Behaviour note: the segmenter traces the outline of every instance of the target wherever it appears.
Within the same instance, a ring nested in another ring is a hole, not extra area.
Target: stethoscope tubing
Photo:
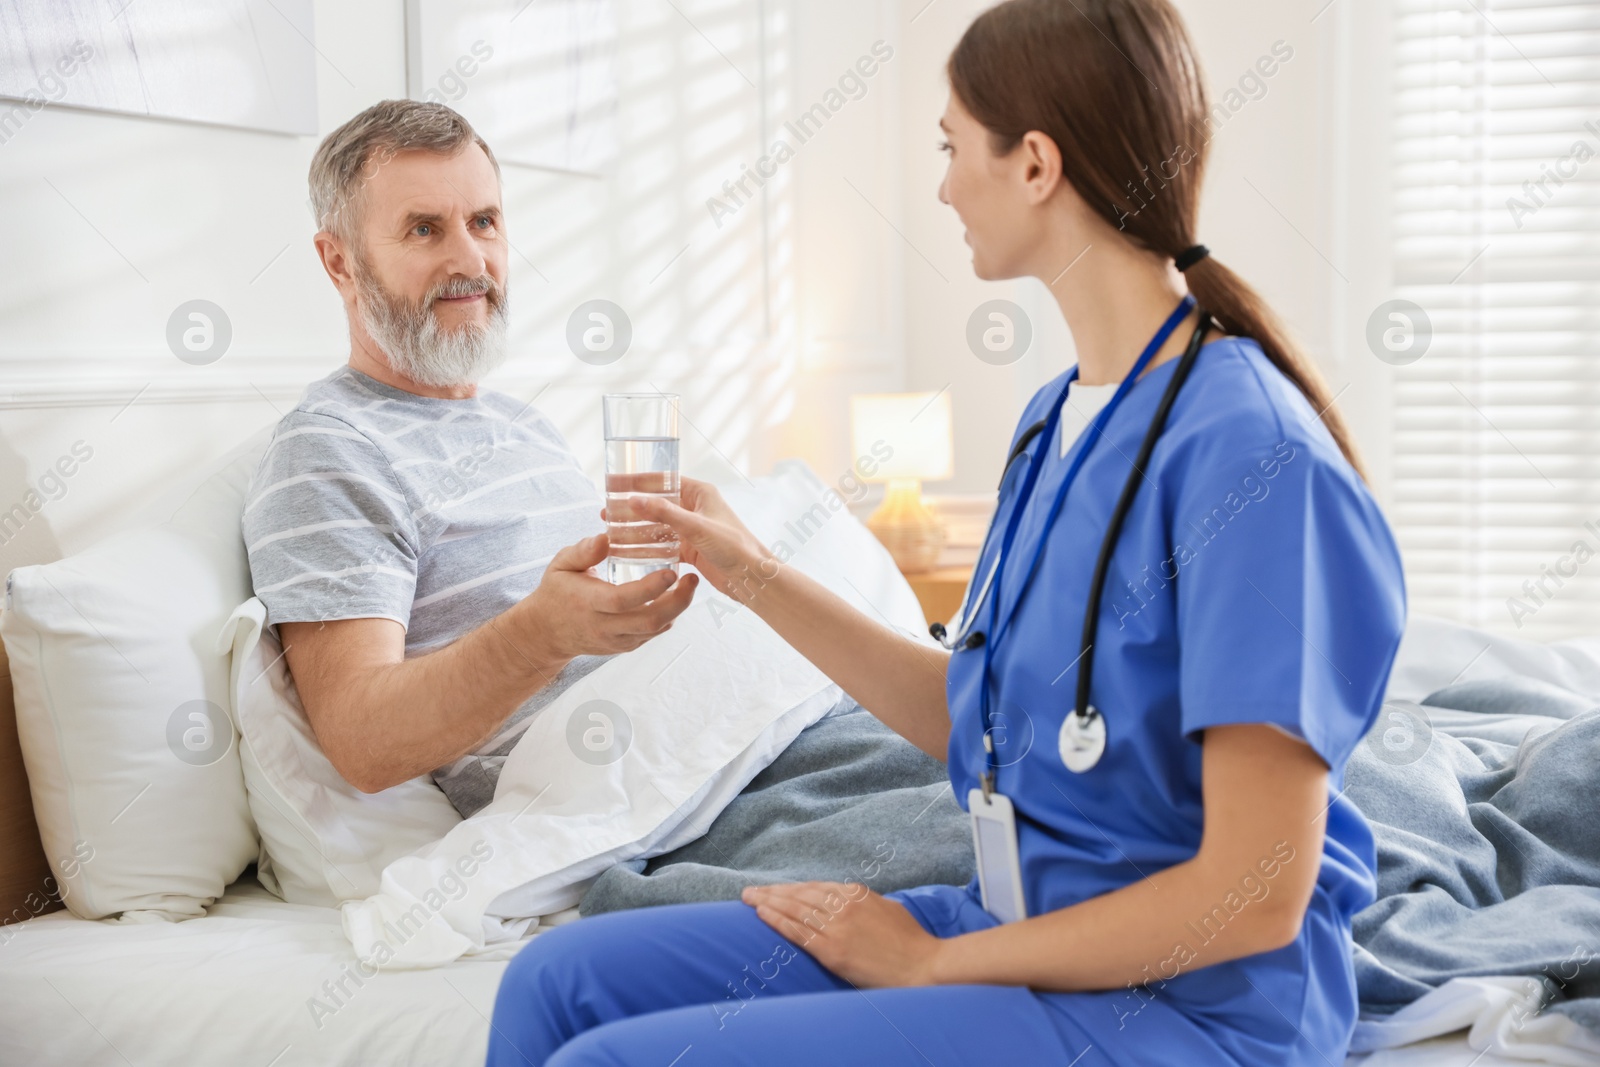
[[[1176,367],[1153,417],[1111,517],[1098,555],[1089,590],[1078,660],[1079,667],[1074,713],[1084,723],[1099,713],[1089,703],[1094,661],[1093,648],[1097,638],[1102,597],[1109,566],[1125,522],[1141,484],[1146,478],[1145,472],[1179,392],[1192,370],[1209,326],[1208,316],[1203,309],[1199,311],[1199,322],[1185,352]]]
[[[1211,322],[1205,310],[1200,309],[1198,325],[1159,402],[1114,509],[1096,560],[1082,631],[1074,715],[1085,725],[1100,713],[1089,703],[1093,666],[1093,648],[1098,636],[1099,611],[1110,561],[1148,465],[1181,388],[1191,372]],[[952,639],[938,623],[929,629],[945,648],[953,650],[986,645],[981,698],[983,710],[986,767],[982,778],[986,795],[993,787],[996,758],[989,737],[989,690],[994,646],[1015,613],[1015,604],[997,628],[996,624],[997,601],[991,604],[991,638],[985,639],[972,628],[990,596],[1041,465],[1030,468],[1012,510],[1005,539],[975,597],[970,595],[951,625],[958,632]],[[1192,297],[1186,296],[1136,365],[1110,405],[1086,428],[1085,433],[1102,433],[1116,405],[1140,375],[1157,348],[1195,305]],[[1002,489],[1015,461],[1023,456],[1033,439],[1043,433],[1046,437],[1059,416],[1059,403],[1047,418],[1027,428],[1013,447],[1000,481]],[[1078,467],[1087,452],[1087,447],[1064,481],[1045,523],[1046,531],[1053,524]],[[1025,590],[1044,550],[1041,541],[1022,584]],[[980,560],[986,555],[996,527],[992,518],[979,553]],[[1067,382],[1058,401],[1064,403],[1075,374]]]
[[[952,651],[963,645],[971,634],[975,619],[986,601],[998,569],[999,559],[991,563],[982,583],[977,586],[969,585],[966,598],[947,627],[943,622],[935,622],[930,627],[930,632],[944,648]],[[1025,457],[1027,445],[1047,427],[1049,419],[1041,419],[1027,428],[1012,448],[1003,471],[998,488],[1001,493],[1017,459]],[[980,545],[978,557],[980,564],[987,552],[995,527],[992,516]]]

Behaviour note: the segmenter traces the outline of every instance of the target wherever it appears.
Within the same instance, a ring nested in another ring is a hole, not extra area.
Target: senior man
[[[444,105],[387,100],[366,110],[326,137],[309,169],[318,256],[344,303],[351,337],[349,363],[313,385],[278,426],[247,495],[243,526],[255,590],[278,629],[306,714],[325,753],[346,781],[374,793],[429,772],[465,818],[492,800],[500,768],[533,714],[611,654],[631,650],[668,628],[692,600],[697,578],[665,571],[616,587],[587,572],[607,556],[599,495],[552,424],[537,408],[476,385],[506,355],[506,240],[497,161],[466,121]]]

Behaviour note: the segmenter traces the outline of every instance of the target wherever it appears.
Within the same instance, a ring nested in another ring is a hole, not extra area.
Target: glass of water
[[[606,448],[606,500],[609,553],[606,567],[608,580],[617,585],[636,580],[667,567],[676,573],[681,549],[676,534],[669,526],[644,519],[634,503],[643,497],[663,497],[676,504],[680,502],[679,433],[679,396],[672,394],[652,393],[648,394],[607,394],[603,396],[604,433]]]

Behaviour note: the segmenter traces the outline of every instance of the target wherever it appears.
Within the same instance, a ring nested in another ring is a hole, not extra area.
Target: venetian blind
[[[1431,335],[1420,359],[1396,353],[1394,525],[1406,560],[1412,609],[1537,639],[1600,633],[1600,1],[1583,0],[1397,0],[1394,260],[1399,297],[1421,308],[1392,319],[1401,350],[1412,335]]]

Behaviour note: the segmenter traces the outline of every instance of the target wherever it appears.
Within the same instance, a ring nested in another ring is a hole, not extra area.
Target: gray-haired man
[[[615,588],[587,572],[607,555],[598,494],[549,420],[535,409],[476,384],[505,357],[507,245],[497,162],[467,122],[444,105],[385,100],[328,135],[313,159],[310,176],[318,255],[346,306],[350,333],[350,363],[313,385],[279,425],[252,483],[243,522],[254,585],[284,643],[290,670],[317,739],[337,770],[356,787],[372,793],[430,772],[464,816],[490,802],[501,765],[535,711],[612,653],[631,650],[668,628],[693,598],[693,574],[673,583],[670,571]]]

